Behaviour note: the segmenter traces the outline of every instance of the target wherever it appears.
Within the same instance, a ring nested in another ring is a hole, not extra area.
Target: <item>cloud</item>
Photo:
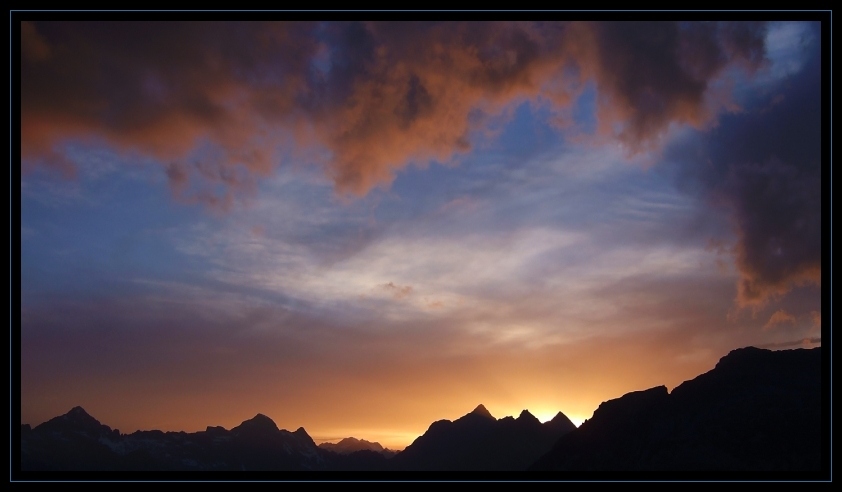
[[[403,299],[411,295],[413,291],[413,287],[409,285],[403,286],[396,285],[392,282],[388,282],[390,283],[382,284],[380,287],[391,294],[395,299]]]
[[[21,146],[24,163],[31,160],[52,163],[61,152],[62,144],[69,141],[104,142],[117,149],[145,154],[166,162],[169,171],[177,161],[180,173],[167,173],[180,192],[187,177],[208,189],[220,184],[225,190],[214,194],[217,200],[226,200],[243,182],[242,174],[268,175],[273,167],[272,132],[277,121],[267,122],[260,109],[289,103],[306,72],[308,55],[316,50],[316,40],[296,33],[308,29],[308,24],[137,22],[46,22],[22,26],[22,50],[51,53],[49,57],[25,57],[21,65]],[[262,96],[271,85],[272,101]]]
[[[795,324],[796,320],[794,316],[781,309],[772,314],[772,315],[768,321],[764,326],[764,330],[768,330],[780,325],[787,324],[791,325]]]
[[[256,180],[269,175],[282,159],[308,156],[308,149],[324,149],[322,160],[338,192],[362,195],[379,185],[389,185],[397,171],[414,162],[447,161],[468,150],[494,117],[505,117],[507,108],[526,100],[547,102],[556,112],[565,112],[591,79],[599,90],[599,121],[604,134],[618,138],[633,151],[656,145],[672,124],[702,126],[713,119],[724,99],[713,90],[713,83],[729,66],[759,67],[764,57],[762,23],[656,23],[452,22],[382,23],[96,22],[41,22],[21,24],[21,138],[23,165],[60,163],[64,142],[105,143],[122,151],[143,153],[163,162],[177,196],[223,206],[254,193]]]
[[[84,296],[73,302],[46,302],[22,311],[21,342],[21,410],[23,422],[37,424],[79,403],[105,422],[129,433],[135,429],[200,430],[211,424],[232,427],[259,411],[272,416],[283,429],[304,426],[311,434],[339,426],[382,427],[383,422],[419,436],[434,419],[464,414],[478,401],[507,408],[502,414],[541,404],[569,413],[589,415],[601,402],[626,392],[665,383],[673,386],[712,367],[728,347],[697,340],[685,326],[621,333],[593,333],[580,343],[539,345],[525,350],[522,343],[496,343],[501,330],[467,331],[460,329],[472,314],[448,319],[387,320],[377,315],[363,322],[352,322],[342,313],[333,318],[286,309],[280,303],[249,295],[236,296],[207,287],[154,283],[130,296]],[[690,307],[700,318],[690,323],[703,334],[716,319],[706,302]],[[502,328],[524,319],[522,310],[499,320],[499,311],[486,313],[486,320]],[[646,325],[664,314],[651,312],[652,318],[642,320],[624,311],[604,320],[606,325],[625,320]],[[697,282],[682,292],[664,285],[677,299],[690,298],[693,305],[701,301],[689,294],[699,289]],[[675,364],[673,358],[685,352],[696,353],[703,348],[712,352],[705,357]],[[557,328],[571,320],[556,315],[548,322]],[[688,303],[672,301],[673,310],[688,307]]]
[[[806,348],[815,345],[821,345],[822,341],[821,337],[812,337],[798,340],[794,340],[782,342],[771,343],[759,345],[756,347],[767,349],[783,348],[788,347],[801,346]]]
[[[716,93],[711,91],[711,84],[724,69],[734,64],[740,64],[752,70],[758,68],[765,58],[763,38],[765,27],[762,23],[678,23],[658,22],[644,23],[613,22],[590,25],[582,39],[594,38],[581,49],[586,52],[579,56],[586,71],[592,73],[598,84],[600,124],[604,131],[615,134],[634,151],[654,143],[674,124],[688,124],[699,128],[710,122],[720,108],[714,99]]]
[[[817,311],[811,311],[810,314],[810,318],[812,323],[812,327],[814,328],[818,328],[820,329],[822,325],[821,322],[821,313]]]
[[[819,49],[803,52],[804,64],[801,71],[784,79],[771,90],[767,88],[755,97],[755,106],[761,108],[724,116],[716,128],[689,144],[685,142],[667,151],[668,160],[678,163],[685,188],[696,193],[711,205],[729,211],[737,240],[732,250],[739,273],[737,302],[742,306],[759,307],[801,285],[820,285],[822,258],[822,91]]]

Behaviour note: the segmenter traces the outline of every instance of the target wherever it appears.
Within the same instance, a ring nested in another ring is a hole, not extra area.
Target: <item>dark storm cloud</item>
[[[593,71],[599,85],[601,106],[601,123],[636,151],[642,145],[651,143],[673,123],[683,123],[699,126],[709,122],[718,108],[706,99],[717,96],[709,92],[710,83],[727,67],[734,64],[740,64],[752,70],[760,66],[765,58],[764,43],[765,26],[761,23],[670,23],[662,22],[640,23],[617,22],[593,25],[595,55],[584,57],[585,67]],[[610,129],[618,122],[620,129]],[[589,67],[587,61],[597,62]]]
[[[728,66],[741,65],[754,69],[762,63],[764,25],[747,23],[363,23],[49,23],[21,23],[21,126],[23,166],[40,163],[61,165],[61,143],[71,141],[103,142],[123,150],[144,153],[165,162],[175,191],[218,203],[230,203],[234,194],[253,189],[254,180],[270,173],[283,154],[315,146],[330,151],[325,163],[339,191],[364,194],[377,185],[390,183],[396,172],[412,162],[445,161],[470,149],[474,134],[483,130],[490,117],[503,114],[508,106],[530,99],[548,101],[559,113],[568,108],[591,79],[597,83],[601,131],[621,139],[632,151],[656,144],[672,123],[700,126],[712,120],[727,97],[711,92],[711,84]]]
[[[682,167],[682,183],[715,205],[730,210],[737,238],[733,251],[739,272],[738,301],[741,305],[759,305],[800,285],[820,283],[822,254],[821,235],[822,172],[821,133],[822,96],[821,91],[821,68],[818,50],[813,50],[811,57],[799,73],[782,81],[776,90],[756,100],[755,109],[723,117],[718,127],[691,144],[684,144],[667,152],[670,159]]]
[[[177,190],[185,189],[188,178],[222,184],[226,189],[216,200],[230,200],[230,191],[239,191],[230,178],[238,169],[264,177],[272,170],[272,146],[268,144],[270,126],[255,108],[257,103],[268,104],[264,92],[271,87],[271,102],[276,106],[292,107],[291,99],[305,84],[309,60],[316,48],[315,40],[300,33],[309,30],[308,24],[139,22],[31,23],[21,23],[23,60],[21,66],[21,135],[23,166],[29,161],[61,164],[60,144],[67,141],[105,142],[122,150],[140,152],[168,162],[179,161],[178,167],[168,163],[168,174]]]

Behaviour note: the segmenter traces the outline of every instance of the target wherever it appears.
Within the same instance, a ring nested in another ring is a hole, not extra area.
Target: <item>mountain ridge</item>
[[[732,351],[720,360],[713,369],[679,385],[670,392],[664,386],[628,393],[619,398],[603,402],[589,419],[576,430],[558,440],[550,451],[529,468],[534,471],[728,471],[817,471],[823,467],[821,370],[822,358],[821,348],[774,351],[748,347]]]
[[[509,470],[560,471],[815,470],[826,465],[822,442],[822,348],[773,351],[749,347],[732,351],[718,361],[714,368],[675,387],[670,393],[664,385],[631,392],[601,403],[590,418],[578,428],[561,412],[543,424],[526,409],[516,417],[494,418],[483,404],[455,420],[437,420],[404,450],[390,457],[379,444],[350,437],[339,441],[362,449],[331,450],[332,443],[317,445],[302,426],[291,432],[278,427],[272,419],[260,413],[229,430],[219,426],[206,426],[206,430],[192,433],[151,430],[124,434],[103,424],[79,406],[34,427],[23,423],[20,428],[21,470],[39,471],[58,470],[106,471],[113,470],[281,471],[285,470],[452,471],[504,471]]]

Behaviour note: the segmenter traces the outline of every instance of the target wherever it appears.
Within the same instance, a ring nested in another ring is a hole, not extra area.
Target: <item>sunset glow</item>
[[[527,409],[543,423],[562,411],[577,427],[608,399],[660,385],[673,387],[711,369],[722,356],[738,347],[794,348],[822,344],[822,202],[829,187],[823,176],[821,22],[571,22],[555,22],[69,22],[22,21],[12,27],[20,46],[20,422],[35,425],[77,406],[124,433],[142,429],[198,431],[217,424],[229,429],[261,412],[290,432],[302,426],[317,443],[353,436],[401,450],[439,419],[455,420],[482,404],[498,419]]]

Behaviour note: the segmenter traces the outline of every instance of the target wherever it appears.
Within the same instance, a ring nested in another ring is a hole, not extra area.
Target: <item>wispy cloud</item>
[[[234,425],[260,411],[284,425],[333,436],[354,428],[391,435],[416,435],[442,415],[459,416],[482,402],[499,416],[534,407],[586,418],[602,400],[658,384],[676,385],[711,368],[718,357],[739,346],[791,347],[821,344],[821,105],[816,25],[799,23],[298,23],[38,23],[22,23],[22,91],[22,412],[48,418],[79,404],[124,431],[135,428],[202,429],[207,425]],[[211,208],[174,206],[167,182],[177,202],[208,204]],[[64,170],[71,178],[50,175],[42,165]]]
[[[796,321],[795,317],[785,311],[781,309],[772,314],[768,321],[764,326],[764,329],[769,330],[781,325],[793,325]]]

